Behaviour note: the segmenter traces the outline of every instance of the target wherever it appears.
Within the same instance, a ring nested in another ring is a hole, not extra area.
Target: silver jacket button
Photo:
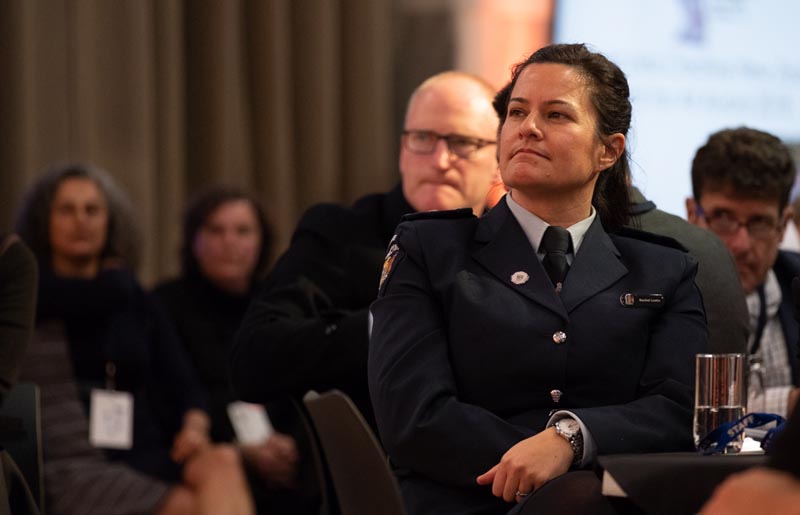
[[[558,389],[554,389],[549,392],[553,401],[554,402],[558,403],[560,400],[562,396],[562,392]]]
[[[561,331],[558,331],[553,334],[553,340],[555,344],[561,344],[565,342],[567,338],[567,336],[565,332]]]

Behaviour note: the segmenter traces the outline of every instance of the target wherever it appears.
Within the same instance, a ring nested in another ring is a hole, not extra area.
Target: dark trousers
[[[624,500],[611,499],[601,494],[601,482],[596,473],[589,471],[577,471],[567,473],[552,480],[534,492],[527,498],[506,514],[508,515],[633,515],[639,512]]]

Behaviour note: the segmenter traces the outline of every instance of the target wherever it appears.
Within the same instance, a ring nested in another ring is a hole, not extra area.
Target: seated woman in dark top
[[[183,344],[195,367],[209,399],[212,441],[232,442],[235,436],[227,408],[238,400],[231,387],[227,364],[229,349],[258,282],[265,272],[269,257],[271,234],[263,210],[254,198],[237,191],[221,188],[212,188],[194,197],[185,211],[181,254],[182,274],[180,278],[160,284],[154,291],[168,310]],[[286,486],[293,482],[297,458],[295,443],[291,437],[276,432],[263,442],[239,446],[245,463],[253,474],[251,485],[260,512],[269,510],[289,513],[300,504],[283,499],[274,488],[265,492],[265,485]],[[275,506],[282,500],[288,501],[279,507]]]
[[[65,332],[79,393],[91,421],[89,439],[104,449],[108,459],[125,463],[140,472],[166,482],[177,483],[181,478],[181,464],[209,446],[209,423],[201,387],[166,315],[138,283],[132,271],[137,263],[137,245],[135,228],[126,199],[104,172],[88,166],[74,165],[54,168],[39,179],[27,193],[18,217],[17,230],[36,255],[40,268],[37,325],[60,323]],[[102,432],[103,422],[114,419],[123,428],[132,426],[132,436],[112,441],[125,431]]]
[[[369,385],[380,435],[396,470],[409,514],[502,514],[525,500],[521,513],[609,513],[610,507],[599,494],[599,483],[592,473],[578,470],[591,464],[597,454],[692,450],[693,358],[706,347],[707,333],[702,299],[694,283],[696,263],[683,251],[655,241],[653,235],[622,229],[630,212],[627,191],[629,171],[625,142],[632,114],[627,81],[619,67],[582,45],[554,45],[542,48],[513,69],[512,81],[494,99],[500,122],[497,152],[501,176],[511,192],[481,219],[460,211],[418,214],[400,225],[389,247],[377,300],[370,306],[374,319],[368,362]],[[547,492],[579,480],[596,493],[594,497],[558,495],[558,511],[542,509]]]

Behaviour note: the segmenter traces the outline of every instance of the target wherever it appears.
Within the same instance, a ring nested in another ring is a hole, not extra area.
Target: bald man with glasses
[[[733,257],[746,298],[750,318],[751,334],[748,346],[751,362],[749,411],[787,414],[796,405],[800,390],[800,364],[798,342],[799,328],[795,318],[791,282],[794,277],[800,275],[800,254],[778,250],[792,210],[789,204],[789,196],[795,181],[796,169],[789,150],[776,136],[750,128],[741,127],[719,131],[711,135],[707,143],[697,151],[692,166],[693,198],[687,199],[688,221],[712,231],[723,241]]]
[[[390,192],[368,195],[349,207],[327,204],[311,207],[301,218],[288,251],[280,258],[248,310],[235,342],[231,360],[233,385],[242,398],[260,403],[288,396],[300,397],[308,390],[340,389],[347,393],[371,422],[373,416],[367,388],[368,308],[377,295],[380,276],[388,244],[403,215],[419,211],[471,208],[479,216],[484,210],[488,189],[500,180],[496,160],[496,137],[499,121],[492,105],[495,90],[485,81],[467,73],[452,71],[435,75],[418,86],[409,99],[401,141],[399,164],[401,183]]]

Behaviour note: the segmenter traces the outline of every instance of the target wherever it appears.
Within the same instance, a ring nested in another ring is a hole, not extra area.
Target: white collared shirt
[[[514,200],[511,191],[506,196],[506,200],[509,208],[531,244],[533,249],[537,252],[538,259],[542,261],[544,257],[544,252],[539,251],[543,235],[549,224],[533,213],[525,209]],[[567,254],[567,263],[571,265],[578,251],[586,233],[594,220],[596,216],[596,211],[592,205],[590,215],[586,218],[566,228],[570,234],[572,242],[573,252]]]
[[[769,269],[764,286],[766,301],[767,322],[762,335],[759,349],[754,357],[762,362],[762,375],[751,377],[747,409],[749,413],[758,412],[775,413],[783,416],[787,415],[789,394],[793,388],[790,363],[783,332],[778,313],[782,299],[781,289],[774,271]],[[749,342],[751,353],[755,342],[755,329],[759,315],[760,303],[758,291],[754,291],[746,296],[752,331]]]

